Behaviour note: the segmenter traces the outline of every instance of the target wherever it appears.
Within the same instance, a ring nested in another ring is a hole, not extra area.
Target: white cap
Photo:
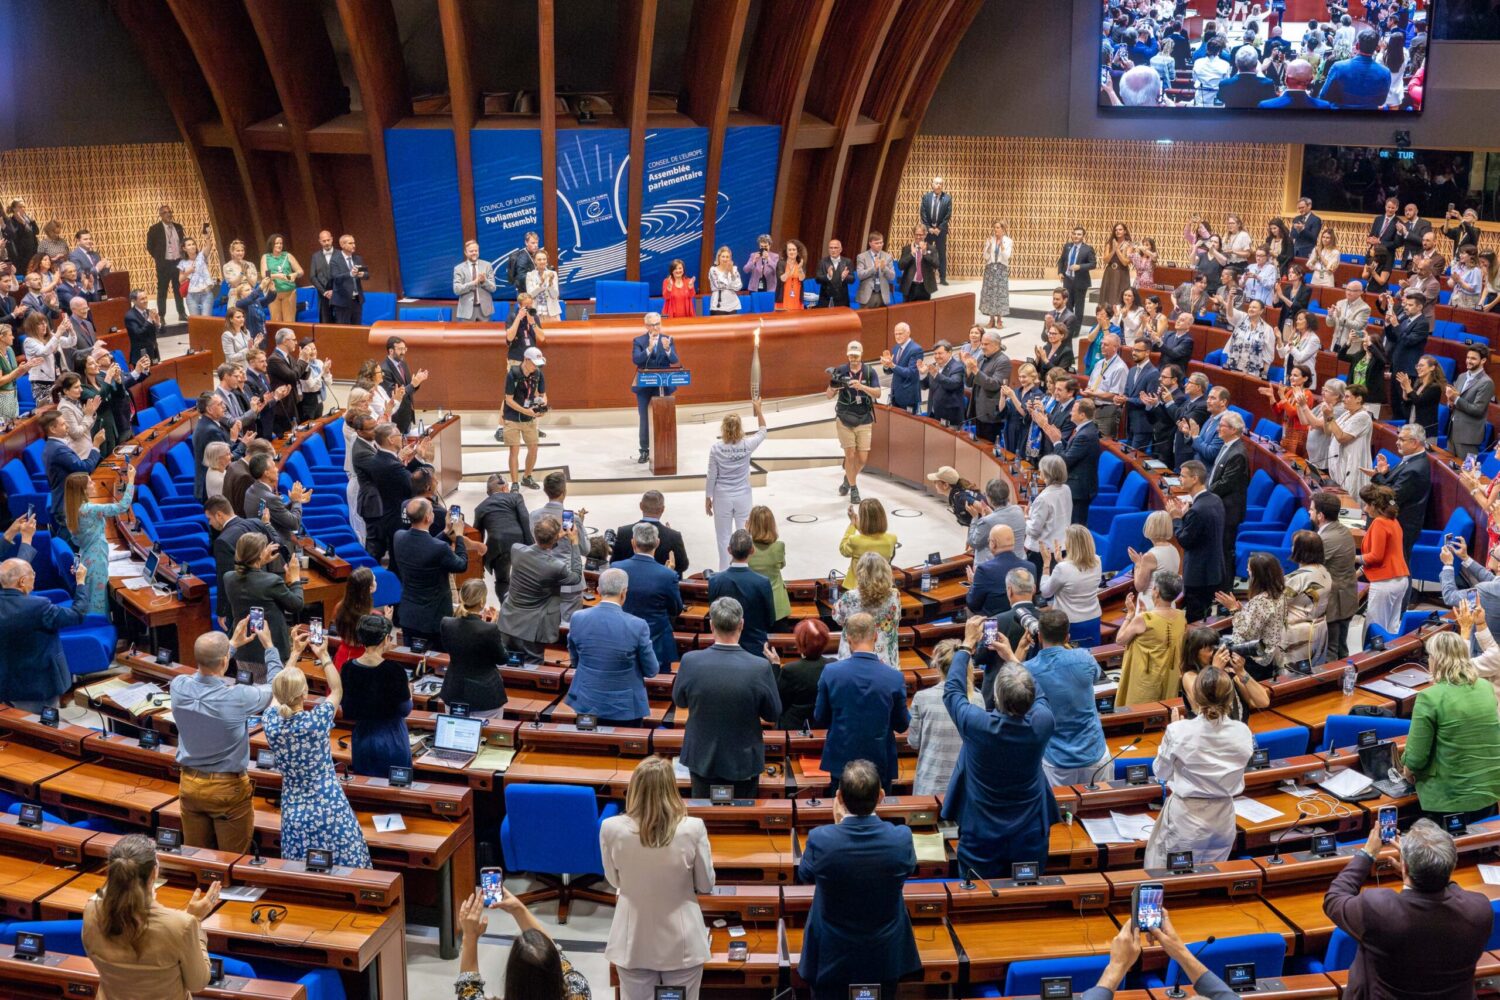
[[[853,356],[862,357],[863,351],[861,342],[857,341],[850,341],[846,348],[846,356]]]
[[[538,367],[546,365],[546,359],[538,347],[531,347],[526,350],[524,354],[524,359],[531,362]]]

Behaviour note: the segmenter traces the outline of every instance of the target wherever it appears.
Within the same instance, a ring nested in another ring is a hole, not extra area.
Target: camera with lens
[[[1222,636],[1219,641],[1219,648],[1226,649],[1233,655],[1239,656],[1246,660],[1259,662],[1265,655],[1261,640],[1253,640],[1235,643],[1229,636]]]
[[[531,407],[535,415],[540,416],[547,413],[550,408],[547,403],[539,403]]]
[[[841,372],[835,367],[830,367],[825,370],[830,379],[830,385],[840,389],[844,389],[850,387],[853,383],[853,378],[848,372]]]

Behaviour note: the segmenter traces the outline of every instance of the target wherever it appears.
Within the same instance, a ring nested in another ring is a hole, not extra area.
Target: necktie
[[[477,262],[471,262],[471,279],[477,282]]]
[[[1034,422],[1029,434],[1027,446],[1029,453],[1037,453],[1040,449],[1041,432],[1040,426]],[[1049,415],[1052,413],[1055,400],[1050,397],[1044,407],[1044,412]]]
[[[1069,264],[1070,267],[1076,264],[1078,252],[1078,246],[1075,242],[1070,249]]]
[[[922,256],[920,252],[914,252],[915,262],[914,278],[918,282],[922,282]]]

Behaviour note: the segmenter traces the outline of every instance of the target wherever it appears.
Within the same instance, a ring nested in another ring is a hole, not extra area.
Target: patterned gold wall
[[[955,279],[974,279],[982,275],[981,250],[995,220],[1007,220],[1015,247],[1012,278],[1052,278],[1061,246],[1075,222],[1087,227],[1090,241],[1101,253],[1110,227],[1123,220],[1136,238],[1154,236],[1163,262],[1186,260],[1183,232],[1190,214],[1201,211],[1221,231],[1226,213],[1239,213],[1252,233],[1260,236],[1268,219],[1279,214],[1291,147],[1284,145],[1177,143],[921,135],[908,158],[892,230],[900,234],[916,221],[917,207],[933,176],[942,176],[955,204],[948,249],[949,267]]]
[[[93,232],[96,248],[119,269],[129,269],[134,280],[154,287],[154,267],[145,248],[146,229],[156,221],[158,205],[171,204],[176,219],[191,234],[209,219],[207,203],[186,147],[182,142],[113,146],[19,149],[0,153],[0,202],[21,197],[40,224],[53,217],[62,223],[65,237],[71,242],[74,231],[87,227]]]

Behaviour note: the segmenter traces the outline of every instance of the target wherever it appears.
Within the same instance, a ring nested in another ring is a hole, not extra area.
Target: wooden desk
[[[130,774],[92,763],[84,763],[42,782],[39,790],[43,804],[114,818],[138,827],[149,828],[155,826],[157,812],[169,804],[175,804],[178,788],[176,783],[150,777]]]
[[[46,822],[37,827],[22,826],[17,816],[0,813],[0,843],[7,852],[47,858],[61,865],[76,866],[84,859],[88,842],[100,835],[88,830]]]
[[[224,902],[202,923],[212,950],[226,952],[253,962],[257,958],[313,967],[332,968],[351,973],[364,972],[372,982],[371,996],[389,1000],[406,997],[404,929],[400,911],[392,909],[382,912],[352,911],[300,902],[284,903],[288,915],[273,925],[251,922],[252,908],[278,902],[270,892],[257,904],[233,901]]]
[[[39,784],[78,765],[78,761],[10,739],[0,744],[0,789],[30,801],[35,801]]]
[[[704,967],[703,988],[715,987],[764,990],[769,994],[778,984],[783,959],[777,923],[768,924],[744,924],[745,936],[735,939],[746,944],[748,948],[748,959],[743,962],[732,962],[727,958],[730,939],[727,928],[710,928],[710,957]]]
[[[44,897],[40,902],[40,920],[68,920],[81,918],[88,901],[105,886],[106,876],[103,872],[87,872],[77,876]],[[156,889],[155,898],[168,909],[181,909],[192,898],[193,890],[169,883]]]
[[[1311,732],[1311,744],[1315,746],[1321,742],[1325,720],[1330,715],[1349,715],[1353,707],[1360,705],[1371,705],[1394,711],[1395,706],[1392,700],[1357,687],[1352,695],[1346,696],[1337,688],[1303,697],[1275,708],[1274,712],[1288,720],[1288,724],[1306,726]]]
[[[0,977],[6,984],[7,998],[52,998],[63,997],[86,998],[98,996],[99,977],[91,961],[84,956],[58,955],[56,964],[40,964],[14,958],[11,946],[0,946]],[[305,988],[296,983],[261,980],[238,980],[234,989],[207,987],[193,996],[215,1000],[306,1000]]]
[[[792,882],[796,864],[792,846],[794,834],[784,831],[756,831],[752,832],[716,832],[709,835],[716,878],[727,883],[778,884],[787,885]]]
[[[0,915],[16,920],[33,920],[38,918],[39,912],[38,904],[41,899],[71,881],[77,874],[75,870],[56,866],[42,861],[25,860],[0,853]]]
[[[1256,990],[1252,995],[1258,1000],[1317,1000],[1321,998],[1335,998],[1340,996],[1340,989],[1326,976],[1319,974],[1287,976],[1258,980]],[[1151,989],[1150,996],[1155,1000],[1165,1000],[1171,996],[1167,988]],[[1191,985],[1184,982],[1181,986],[1187,996],[1199,996]]]
[[[1043,910],[1020,910],[1012,912],[950,912],[950,926],[969,959],[969,981],[1003,980],[1006,968],[1013,962],[1037,959],[1071,957],[1107,953],[1111,940],[1119,929],[1114,919],[1104,911],[1081,912],[1050,908]]]
[[[1184,942],[1201,942],[1211,935],[1221,938],[1250,934],[1275,933],[1284,937],[1288,954],[1294,953],[1296,946],[1296,932],[1264,901],[1257,897],[1223,898],[1182,897],[1171,902],[1169,908],[1173,925]],[[1164,968],[1167,963],[1166,955],[1160,947],[1143,939],[1143,969]],[[1127,900],[1123,905],[1117,902],[1112,908],[1113,917],[1120,922],[1130,919],[1130,908]],[[1109,950],[1106,941],[1102,951]]]
[[[1286,849],[1293,849],[1310,840],[1313,835],[1310,831],[1316,827],[1325,833],[1340,834],[1363,827],[1364,815],[1358,805],[1338,802],[1330,794],[1320,792],[1315,796],[1303,799],[1275,789],[1262,789],[1244,796],[1280,812],[1280,816],[1255,823],[1236,814],[1236,824],[1243,848],[1252,849],[1273,845],[1287,845]],[[1307,814],[1299,813],[1299,805]]]

